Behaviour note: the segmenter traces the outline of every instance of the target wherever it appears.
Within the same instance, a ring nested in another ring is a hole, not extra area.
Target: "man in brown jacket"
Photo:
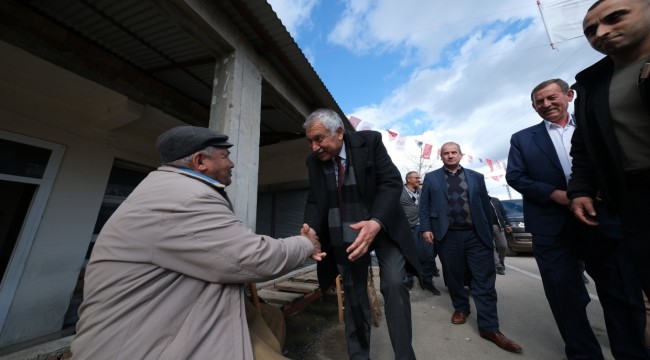
[[[260,337],[250,333],[244,294],[244,283],[265,281],[293,270],[310,257],[319,260],[324,256],[314,232],[305,225],[298,236],[280,239],[257,235],[243,225],[234,213],[224,188],[231,183],[232,162],[229,157],[227,137],[206,128],[182,125],[167,131],[158,137],[157,146],[163,165],[149,174],[116,211],[103,228],[98,238],[86,271],[84,295],[76,336],[71,348],[74,359],[281,359],[281,344],[272,340],[260,345]]]

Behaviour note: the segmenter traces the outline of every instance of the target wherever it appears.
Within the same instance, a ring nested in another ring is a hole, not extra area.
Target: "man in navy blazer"
[[[370,318],[367,282],[371,250],[375,251],[380,266],[380,290],[384,298],[387,324],[395,359],[415,359],[412,343],[411,309],[406,273],[406,269],[420,278],[420,266],[416,248],[411,236],[410,226],[399,200],[403,188],[400,174],[390,158],[382,142],[381,134],[373,131],[345,132],[342,121],[336,112],[330,109],[318,109],[308,116],[304,125],[312,152],[306,160],[309,173],[310,189],[306,204],[304,222],[314,229],[322,244],[322,249],[329,254],[327,262],[318,262],[317,270],[320,287],[326,289],[331,286],[337,274],[341,273],[345,294],[344,320],[349,359],[369,359]]]
[[[531,93],[532,106],[544,121],[534,126],[522,130],[512,135],[506,177],[508,184],[523,195],[525,223],[533,238],[533,252],[539,268],[546,296],[557,325],[565,344],[565,352],[568,359],[603,359],[602,350],[591,328],[586,312],[590,297],[581,277],[580,258],[585,261],[587,273],[594,279],[599,297],[603,308],[612,352],[615,358],[649,358],[643,340],[643,307],[640,286],[634,276],[632,268],[624,260],[624,254],[619,240],[607,238],[595,228],[589,228],[578,222],[571,214],[566,191],[571,172],[570,145],[575,123],[568,111],[569,104],[575,95],[567,83],[560,79],[551,79],[538,84]]]
[[[460,146],[452,142],[444,143],[440,152],[444,166],[427,174],[424,180],[420,198],[420,224],[424,239],[430,243],[436,242],[446,282],[454,309],[451,320],[452,324],[464,324],[470,312],[468,293],[463,284],[466,263],[472,276],[471,288],[477,312],[477,322],[480,336],[511,352],[521,352],[523,348],[500,333],[497,309],[497,295],[495,287],[494,244],[492,236],[491,206],[483,175],[472,170],[463,168],[459,163],[462,157]]]

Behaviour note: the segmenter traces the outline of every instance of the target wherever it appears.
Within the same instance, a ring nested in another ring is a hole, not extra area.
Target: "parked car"
[[[515,255],[518,253],[532,253],[532,235],[526,231],[523,212],[523,199],[512,199],[510,200],[501,200],[507,216],[513,230],[510,234],[506,233],[506,237],[508,245],[508,255]]]

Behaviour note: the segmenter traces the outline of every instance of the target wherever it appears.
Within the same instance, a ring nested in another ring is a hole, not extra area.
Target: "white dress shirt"
[[[568,123],[563,127],[554,123],[544,120],[547,130],[559,159],[567,182],[568,184],[571,174],[572,158],[570,155],[571,145],[571,141],[575,128],[575,121],[572,115],[570,115]]]

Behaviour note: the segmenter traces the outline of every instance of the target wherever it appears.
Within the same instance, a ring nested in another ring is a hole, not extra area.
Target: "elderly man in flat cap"
[[[148,175],[114,213],[100,232],[86,271],[84,295],[77,331],[71,350],[75,359],[283,359],[280,342],[244,295],[244,283],[265,281],[293,270],[310,257],[319,260],[324,256],[314,232],[305,225],[297,236],[280,239],[257,235],[243,225],[234,213],[224,188],[231,183],[231,174],[234,164],[229,158],[227,136],[202,127],[180,126],[161,134],[156,143],[163,165]]]

